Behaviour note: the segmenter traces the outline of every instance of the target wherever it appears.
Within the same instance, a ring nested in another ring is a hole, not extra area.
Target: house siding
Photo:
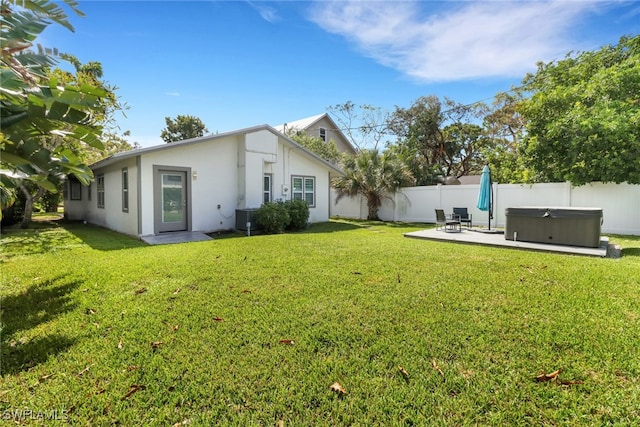
[[[105,184],[104,201],[104,208],[98,208],[97,186],[95,182],[90,186],[92,193],[90,201],[84,199],[84,214],[82,218],[69,218],[73,219],[83,219],[91,223],[111,229],[128,235],[137,235],[138,227],[138,206],[136,202],[138,195],[138,184],[136,158],[130,158],[112,165],[94,170],[94,176],[103,175]],[[129,190],[129,212],[122,212],[122,168],[128,168]]]
[[[69,220],[86,220],[86,212],[87,206],[88,192],[95,187],[95,183],[90,187],[82,186],[81,195],[81,200],[71,200],[70,195],[69,180],[65,184],[65,192],[64,207],[65,218]]]
[[[291,187],[291,176],[313,176],[315,179],[315,206],[310,209],[310,214],[309,221],[313,223],[321,222],[325,222],[329,220],[329,191],[330,187],[329,176],[326,169],[300,154],[299,150],[289,149],[287,155],[289,158],[288,182],[286,184]]]
[[[303,132],[312,137],[321,137],[321,128],[325,129],[325,141],[333,140],[336,144],[338,151],[352,155],[356,155],[356,150],[351,143],[339,128],[328,113],[322,114],[294,121],[289,123],[285,123],[276,127],[278,131],[286,135],[293,131]]]
[[[97,192],[95,182],[91,187],[92,199],[88,204],[84,193],[80,205],[65,199],[65,208],[74,219],[82,219],[124,233],[137,236],[151,235],[160,230],[155,224],[154,179],[157,171],[163,169],[173,169],[187,172],[187,226],[190,231],[210,232],[235,228],[235,209],[259,208],[263,201],[263,176],[268,173],[272,178],[273,200],[287,200],[291,198],[291,191],[283,191],[291,187],[291,175],[314,176],[316,205],[310,209],[310,222],[328,221],[329,217],[329,176],[340,172],[287,138],[265,125],[236,132],[144,149],[114,157],[95,165],[93,169],[96,176],[104,174],[105,190],[105,208],[97,208]],[[127,168],[129,180],[129,212],[122,212],[122,168]]]
[[[142,190],[141,235],[154,235],[154,229],[153,166],[184,168],[190,168],[191,172],[187,179],[191,189],[190,209],[192,230],[206,232],[233,228],[235,224],[234,218],[237,201],[236,191],[238,175],[237,168],[237,155],[238,136],[230,136],[220,140],[189,145],[177,146],[171,149],[148,153],[141,157],[141,170]],[[217,204],[221,206],[218,210]]]
[[[239,169],[239,175],[243,176],[242,183],[239,187],[237,208],[259,208],[263,200],[262,180],[265,173],[273,173],[274,168],[271,166],[277,163],[279,158],[283,162],[283,156],[278,156],[282,143],[276,135],[265,130],[257,132],[249,133],[245,136],[244,144],[240,145],[240,152],[244,153],[244,167]],[[275,179],[278,180],[277,174]]]
[[[326,128],[326,141],[334,140],[339,151],[354,154],[353,148],[349,142],[344,138],[343,134],[336,129],[336,125],[334,124],[325,117],[324,117],[315,123],[307,130],[308,134],[316,137],[320,137],[320,128]]]

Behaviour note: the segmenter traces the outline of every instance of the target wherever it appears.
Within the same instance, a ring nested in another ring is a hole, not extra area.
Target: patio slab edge
[[[506,240],[503,233],[483,233],[470,230],[465,230],[455,233],[445,232],[441,230],[429,229],[407,233],[403,233],[405,237],[438,241],[473,244],[520,249],[590,256],[606,257],[610,239],[606,236],[601,236],[599,247],[595,248],[569,246]]]
[[[181,232],[169,232],[156,235],[147,235],[139,237],[141,240],[150,245],[172,244],[179,243],[195,242],[213,240],[211,237],[203,233],[195,231],[185,231]]]

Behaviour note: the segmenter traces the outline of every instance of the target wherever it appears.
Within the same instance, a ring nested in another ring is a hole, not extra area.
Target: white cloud
[[[480,2],[412,2],[378,1],[338,1],[315,2],[309,19],[328,32],[343,36],[356,45],[359,50],[384,65],[398,70],[416,79],[428,82],[497,77],[519,77],[535,69],[536,62],[559,59],[575,47],[567,37],[572,27],[596,3],[572,1]]]
[[[165,92],[164,94],[168,96],[179,97],[182,95],[178,92]]]
[[[262,18],[263,19],[271,23],[278,22],[280,18],[276,9],[270,6],[263,3],[247,1],[250,6],[259,13]]]

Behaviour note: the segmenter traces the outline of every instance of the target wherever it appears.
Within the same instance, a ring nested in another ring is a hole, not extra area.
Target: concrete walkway
[[[153,235],[141,236],[141,240],[150,245],[170,244],[213,240],[212,238],[205,234],[195,231],[193,232],[185,231],[179,232],[170,232]]]
[[[558,245],[506,240],[503,232],[499,231],[493,233],[464,229],[460,232],[446,232],[443,230],[429,229],[413,232],[405,233],[404,237],[432,240],[447,241],[451,242],[475,244],[531,250],[552,252],[592,256],[606,257],[609,244],[609,238],[605,236],[601,236],[600,246],[596,248],[579,247]]]

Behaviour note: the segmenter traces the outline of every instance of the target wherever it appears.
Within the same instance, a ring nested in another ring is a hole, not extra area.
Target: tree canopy
[[[290,138],[299,144],[313,152],[322,158],[330,162],[339,162],[341,155],[334,140],[325,141],[318,137],[310,135],[305,132],[299,132],[294,129],[288,133]]]
[[[178,115],[174,120],[169,117],[165,117],[166,127],[162,131],[160,137],[167,143],[179,141],[203,136],[209,132],[203,122],[197,117],[189,115]]]
[[[495,182],[506,183],[520,183],[533,181],[534,174],[526,167],[522,144],[525,133],[526,121],[516,110],[517,104],[524,99],[521,88],[513,88],[508,92],[501,92],[496,95],[492,104],[488,107],[488,111],[484,118],[482,123],[486,137],[490,144],[484,146],[482,150],[485,161],[491,166],[492,178]]]
[[[386,128],[397,137],[396,143],[391,147],[410,168],[419,185],[427,185],[434,184],[444,176],[452,176],[456,177],[480,172],[483,162],[482,149],[488,142],[482,127],[475,123],[485,111],[484,104],[463,105],[446,98],[442,101],[434,95],[417,98],[409,108],[396,107],[395,111],[389,117]]]
[[[542,181],[569,181],[576,186],[595,181],[640,184],[640,36],[621,38],[618,44],[605,46],[596,51],[567,55],[563,60],[547,63],[539,63],[537,73],[527,75],[523,81],[524,89],[532,95],[520,103],[517,109],[528,122],[524,148],[528,163]]]
[[[0,3],[2,54],[0,65],[0,174],[4,207],[15,200],[11,195],[19,188],[28,198],[33,196],[24,183],[35,184],[38,194],[57,191],[62,179],[73,174],[80,182],[88,184],[93,177],[92,172],[79,156],[79,150],[86,146],[102,149],[104,145],[100,139],[103,121],[107,110],[108,91],[103,87],[84,80],[67,80],[52,72],[51,67],[56,63],[55,50],[39,48],[37,53],[31,50],[36,39],[52,21],[73,30],[63,9],[55,3],[45,0],[23,2],[14,0]],[[74,0],[65,0],[66,4],[77,14],[82,15]]]
[[[378,150],[382,141],[386,136],[387,127],[386,124],[389,118],[389,114],[380,108],[368,104],[356,105],[352,101],[348,101],[343,104],[338,104],[328,107],[328,111],[332,114],[343,132],[357,151],[365,149],[371,149]]]

